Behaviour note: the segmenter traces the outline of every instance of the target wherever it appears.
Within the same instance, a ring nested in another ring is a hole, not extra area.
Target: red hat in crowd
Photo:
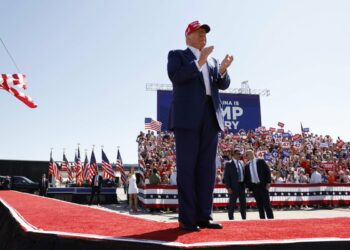
[[[185,31],[185,36],[186,36],[195,31],[201,28],[203,28],[206,32],[207,34],[210,30],[210,27],[206,24],[200,24],[199,21],[195,21],[191,22],[188,26]]]

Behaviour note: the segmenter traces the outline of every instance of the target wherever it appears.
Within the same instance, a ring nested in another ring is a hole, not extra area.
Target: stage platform
[[[211,249],[308,249],[312,248],[319,249],[350,249],[350,217],[299,219],[258,220],[252,219],[245,221],[221,221],[225,228],[221,230],[204,229],[199,232],[185,232],[179,229],[177,222],[160,222],[104,209],[86,206],[14,191],[0,191],[0,249],[121,249],[190,249],[194,248]]]
[[[53,198],[61,200],[66,201],[72,202],[80,204],[88,204],[90,200],[91,188],[89,187],[77,187],[61,188],[57,188],[51,187],[47,189],[47,196]],[[101,187],[100,198],[100,203],[103,204],[114,204],[118,202],[117,199],[118,199],[116,194],[117,190],[114,186],[114,188],[110,187],[103,187],[102,189]],[[94,202],[96,202],[96,198],[95,196]]]

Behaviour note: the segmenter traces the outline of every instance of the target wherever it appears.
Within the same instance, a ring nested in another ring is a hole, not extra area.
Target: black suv
[[[14,190],[31,193],[39,192],[39,183],[33,181],[24,176],[12,176],[11,179],[11,189]]]

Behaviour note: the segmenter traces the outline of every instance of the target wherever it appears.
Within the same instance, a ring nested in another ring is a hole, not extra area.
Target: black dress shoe
[[[221,229],[224,227],[221,224],[213,222],[214,221],[207,221],[203,222],[198,222],[197,225],[201,228],[216,229]]]
[[[200,231],[200,227],[196,225],[186,225],[182,223],[180,223],[180,229],[187,231],[193,232],[197,232]]]

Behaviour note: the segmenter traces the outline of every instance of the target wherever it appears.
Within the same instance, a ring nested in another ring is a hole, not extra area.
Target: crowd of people
[[[290,132],[278,133],[276,129],[267,129],[261,126],[259,129],[247,131],[241,130],[237,133],[229,133],[227,130],[219,135],[218,151],[217,156],[217,170],[216,183],[222,185],[225,162],[230,160],[233,150],[238,149],[243,153],[249,149],[253,149],[257,158],[263,158],[267,163],[271,170],[272,183],[278,184],[335,183],[350,183],[350,143],[346,143],[339,138],[335,139],[328,135],[321,135],[303,132],[295,134]],[[174,136],[173,132],[164,132],[156,133],[149,131],[146,133],[140,132],[137,138],[139,159],[141,163],[145,165],[145,184],[176,184],[176,148]],[[243,158],[241,159],[245,162],[248,160]]]
[[[144,180],[144,184],[167,184],[176,185],[176,170],[175,141],[174,134],[170,132],[163,132],[156,134],[152,131],[148,131],[146,134],[142,132],[137,136],[138,150],[139,159],[141,164],[145,166]]]
[[[345,142],[338,137],[336,141],[330,135],[319,135],[311,133],[301,133],[297,134],[287,133],[277,133],[266,129],[262,127],[258,130],[246,132],[242,130],[236,135],[226,132],[221,135],[219,141],[219,152],[221,163],[228,159],[232,148],[238,148],[243,152],[249,149],[253,149],[258,158],[264,158],[271,170],[272,183],[280,184],[319,183],[350,183],[350,153],[349,155],[350,144]],[[218,173],[218,182],[220,182],[220,173]]]

